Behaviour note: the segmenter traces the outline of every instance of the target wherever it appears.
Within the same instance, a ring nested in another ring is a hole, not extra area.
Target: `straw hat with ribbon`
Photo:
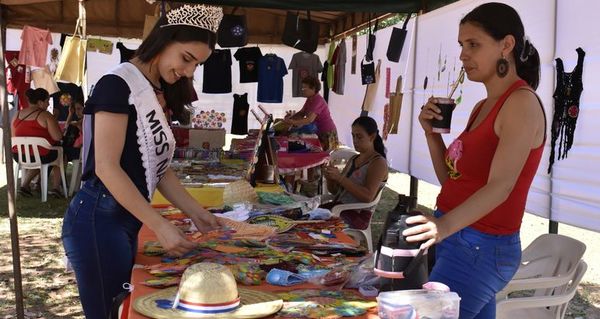
[[[230,270],[225,266],[213,263],[198,263],[187,268],[183,275],[179,287],[165,289],[137,298],[133,305],[135,310],[148,317],[163,319],[171,318],[175,319],[180,318],[260,318],[268,316],[277,312],[281,309],[283,302],[278,296],[268,293],[249,289],[237,288],[236,282]]]

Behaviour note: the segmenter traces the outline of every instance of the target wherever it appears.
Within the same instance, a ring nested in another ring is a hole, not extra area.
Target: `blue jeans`
[[[483,233],[470,227],[467,227],[436,244],[436,262],[428,280],[444,283],[460,296],[460,319],[484,319],[495,318],[496,307],[495,294],[506,286],[518,269],[521,258],[521,248],[519,232],[508,235],[494,235]],[[436,210],[435,216],[440,217],[442,213]]]
[[[64,218],[62,230],[62,239],[66,254],[75,272],[80,298],[86,318],[90,319],[99,318],[104,319],[108,318],[114,297],[124,291],[123,284],[129,282],[137,248],[137,236],[142,223],[121,206],[98,179],[94,178],[85,182],[84,186],[77,193],[70,203]]]

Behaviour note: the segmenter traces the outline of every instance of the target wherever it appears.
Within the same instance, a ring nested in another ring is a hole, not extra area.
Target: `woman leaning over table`
[[[423,248],[437,242],[436,261],[429,280],[445,283],[461,297],[460,319],[495,318],[495,295],[511,280],[520,265],[521,251],[519,232],[529,189],[539,164],[545,142],[546,122],[542,105],[534,91],[539,82],[539,57],[535,48],[525,36],[524,28],[518,13],[509,5],[498,3],[487,3],[476,8],[460,20],[458,42],[462,48],[460,58],[469,80],[484,83],[487,97],[475,105],[466,128],[447,149],[440,134],[432,132],[431,119],[442,119],[433,98],[421,110],[419,120],[424,130],[435,172],[442,186],[437,202],[435,217],[417,216],[409,218],[407,222],[416,225],[403,232],[408,241],[425,241]]]
[[[107,318],[114,297],[124,291],[123,284],[129,281],[136,252],[138,231],[143,223],[153,230],[164,249],[171,255],[180,256],[194,248],[195,244],[187,240],[183,233],[154,210],[149,203],[156,188],[172,203],[190,217],[201,231],[218,227],[217,220],[187,193],[169,166],[175,144],[165,113],[172,113],[174,119],[185,121],[186,106],[192,102],[191,79],[197,66],[206,61],[215,46],[217,29],[223,14],[221,8],[201,5],[185,5],[169,12],[160,19],[129,62],[122,63],[99,80],[85,107],[85,129],[92,138],[83,147],[90,151],[84,159],[83,186],[70,203],[64,218],[62,234],[66,254],[75,271],[81,300],[86,318]]]

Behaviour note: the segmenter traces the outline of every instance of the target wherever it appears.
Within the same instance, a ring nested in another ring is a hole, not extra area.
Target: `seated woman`
[[[301,110],[294,114],[290,114],[286,115],[284,122],[295,127],[303,127],[314,122],[316,126],[316,133],[324,151],[330,151],[338,148],[338,139],[336,127],[331,117],[327,103],[322,96],[318,94],[321,87],[320,82],[316,77],[308,76],[302,79],[302,90],[303,94],[307,99]]]
[[[44,88],[28,89],[26,92],[29,102],[29,107],[22,109],[17,113],[12,122],[12,137],[41,137],[46,139],[50,144],[54,144],[62,139],[62,134],[57,121],[53,115],[46,110],[49,104],[49,93]],[[27,170],[26,174],[22,178],[21,186],[18,192],[23,195],[32,196],[30,185],[33,178],[39,174],[39,170]],[[60,174],[59,170],[52,169],[51,177],[51,186],[48,194],[60,197],[61,191],[59,190]],[[57,151],[40,147],[39,152],[42,163],[49,163],[55,161],[58,155]],[[14,161],[18,161],[18,152],[16,147],[12,149]]]
[[[360,153],[351,158],[341,172],[335,167],[330,164],[325,170],[324,175],[327,181],[327,187],[330,193],[335,194],[334,201],[320,206],[329,209],[338,204],[342,204],[363,202],[368,203],[374,200],[378,193],[384,186],[388,176],[388,166],[383,141],[379,133],[376,122],[373,118],[366,116],[361,116],[352,123],[352,134],[354,149]],[[365,210],[350,210],[342,212],[340,216],[352,229],[367,229],[375,207]]]
[[[68,109],[68,115],[66,121],[66,126],[62,143],[64,155],[67,162],[69,162],[80,158],[80,152],[82,144],[81,131],[82,133],[83,111],[84,107],[82,102],[76,101],[73,106]]]

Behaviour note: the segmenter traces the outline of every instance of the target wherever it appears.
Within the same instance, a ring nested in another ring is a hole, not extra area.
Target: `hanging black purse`
[[[373,60],[369,62],[365,62],[366,56],[361,62],[361,76],[362,84],[365,85],[371,84],[376,82],[375,77],[375,65]]]
[[[220,47],[224,48],[229,47],[241,47],[245,46],[248,42],[248,35],[247,24],[245,15],[236,15],[234,14],[238,7],[235,7],[231,14],[225,14],[219,26],[218,33],[218,39],[217,41]]]
[[[394,62],[398,62],[400,58],[402,50],[405,40],[407,32],[407,25],[409,20],[412,13],[409,13],[405,19],[402,28],[398,28],[394,27],[391,35],[387,51],[387,57],[389,61]]]
[[[282,36],[282,43],[284,44],[309,53],[315,52],[318,45],[320,27],[318,22],[311,20],[310,11],[307,11],[307,19],[300,19],[298,13],[288,12],[286,18],[284,29]]]
[[[377,32],[378,28],[378,18],[375,22],[373,29],[371,29],[370,18],[369,16],[368,34],[367,39],[367,46],[366,53],[365,57],[367,61],[372,61],[374,60],[373,56],[373,52],[375,47],[376,41],[376,37],[375,33]]]

